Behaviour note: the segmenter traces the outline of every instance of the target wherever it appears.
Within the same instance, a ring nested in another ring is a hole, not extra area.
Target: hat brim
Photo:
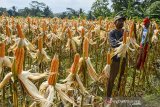
[[[117,18],[114,22],[116,22],[118,20],[122,19],[124,21],[127,19],[124,17],[119,17],[121,18]]]
[[[123,17],[119,19],[123,19],[125,22],[126,18],[124,17]]]

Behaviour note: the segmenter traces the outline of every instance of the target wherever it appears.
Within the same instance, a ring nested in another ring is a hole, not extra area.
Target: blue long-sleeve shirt
[[[146,39],[146,43],[147,42],[146,37],[147,37],[148,29],[145,27],[143,27],[142,36],[141,44],[144,45]]]
[[[115,29],[113,30],[109,33],[109,42],[112,48],[115,48],[119,46],[119,41],[120,43],[123,39],[123,31],[119,31]]]
[[[114,48],[119,47],[120,46],[119,41],[120,43],[123,39],[123,31],[124,30],[120,31],[116,29],[112,30],[109,34],[109,42],[111,47]],[[112,59],[114,61],[120,61],[120,60],[119,56],[118,58],[116,54]]]

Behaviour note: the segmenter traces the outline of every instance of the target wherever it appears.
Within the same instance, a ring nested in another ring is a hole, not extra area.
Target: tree
[[[137,16],[143,18],[147,16],[154,17],[158,17],[159,11],[159,4],[158,2],[160,1],[154,0],[142,0],[144,1],[140,0],[112,0],[112,7],[114,11],[114,14],[123,14],[129,17],[133,17]]]
[[[106,17],[111,15],[110,9],[107,7],[109,3],[108,4],[108,0],[95,0],[97,1],[93,3],[91,9],[93,12],[93,14],[96,18],[102,16],[102,17]]]
[[[61,18],[62,18],[62,19],[67,17],[67,12],[63,12],[59,15],[57,16]]]
[[[139,8],[137,11],[138,6],[142,3],[138,0],[112,0],[113,3],[112,6],[113,9],[115,14],[122,14],[129,17],[132,17],[136,15],[140,15],[136,13],[140,12],[139,11]]]
[[[68,18],[77,17],[79,16],[78,12],[75,10],[71,8],[65,8],[69,11],[66,13],[68,13],[67,17],[68,15]]]
[[[17,15],[16,8],[15,6],[12,6],[13,14],[13,16],[16,16]]]
[[[31,11],[32,10],[27,7],[26,8],[25,6],[24,11],[25,16],[30,16]]]
[[[8,10],[5,8],[0,7],[0,15],[1,15]]]
[[[157,2],[154,2],[150,5],[146,11],[146,15],[150,17],[159,18],[160,18],[160,6],[159,8],[160,4],[160,1],[155,1]]]
[[[133,17],[137,15],[138,17],[139,15],[136,10],[141,3],[139,1],[135,0],[128,0],[126,3],[128,4],[123,7],[122,8],[123,14],[128,17]]]
[[[27,7],[23,8],[25,9],[19,9],[18,11],[18,15],[21,16],[26,16],[24,17],[30,16],[31,12],[31,11],[32,10]]]
[[[31,7],[36,9],[37,7],[42,10],[43,9],[46,7],[46,4],[42,2],[34,1],[33,0],[30,4]]]
[[[13,7],[6,12],[11,16],[17,16],[18,14],[16,10],[16,7],[15,6],[11,6]]]
[[[83,9],[81,7],[78,12],[77,12],[79,17],[83,19],[87,18],[86,17],[86,15]]]
[[[34,16],[40,16],[38,17],[44,16],[43,11],[42,11],[46,6],[46,4],[42,2],[34,1],[33,0],[30,4],[31,8],[31,15]]]
[[[93,11],[89,11],[87,17],[88,20],[94,20],[95,18],[92,12]]]
[[[11,9],[10,8],[7,12],[9,16],[13,16],[13,10]]]
[[[53,17],[53,14],[49,7],[50,6],[46,6],[43,11],[44,16],[47,17]]]
[[[85,18],[86,16],[84,11],[81,7],[79,10],[75,10],[71,8],[65,8],[69,11],[65,12],[67,13],[67,17],[70,19],[71,18],[79,18],[77,17]]]

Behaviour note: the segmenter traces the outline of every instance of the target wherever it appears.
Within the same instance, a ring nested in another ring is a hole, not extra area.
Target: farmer
[[[116,49],[115,48],[120,46],[119,41],[120,43],[123,39],[123,35],[124,29],[122,29],[124,25],[124,21],[127,19],[123,16],[118,15],[118,17],[117,15],[114,19],[114,23],[116,28],[109,33],[109,42],[112,48],[112,49]],[[112,98],[111,97],[114,84],[115,78],[116,78],[120,68],[120,57],[119,57],[116,55],[112,57],[111,69],[110,70],[110,75],[107,86],[107,97],[106,101],[107,103],[111,103]],[[123,76],[125,68],[126,62],[126,58],[123,58],[122,61],[120,75],[118,83],[118,87],[117,88],[119,92],[119,90],[121,81],[121,77]]]
[[[148,36],[148,30],[150,23],[150,22],[149,18],[145,18],[143,21],[143,26],[142,35],[142,39],[140,45],[140,50],[137,62],[136,67],[138,69],[142,69],[144,66],[144,64],[148,50],[149,45],[148,44],[148,39],[147,34]]]

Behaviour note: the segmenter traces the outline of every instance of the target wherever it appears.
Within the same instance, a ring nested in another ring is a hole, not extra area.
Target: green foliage
[[[53,17],[53,14],[49,7],[48,6],[44,8],[43,13],[45,16],[46,17]]]
[[[50,8],[46,4],[42,2],[32,1],[30,4],[30,8],[28,7],[23,8],[25,9],[21,9],[17,10],[15,6],[12,6],[12,8],[8,10],[5,8],[0,8],[0,15],[2,15],[5,11],[5,13],[7,12],[9,16],[21,16],[25,17],[29,16],[40,17],[53,17],[53,14]]]
[[[93,15],[97,18],[101,16],[104,17],[110,16],[111,14],[110,9],[107,7],[109,3],[108,4],[108,0],[96,0],[93,4],[91,8],[92,12],[93,10]]]
[[[89,11],[87,17],[88,20],[94,20],[95,18],[92,11]]]
[[[112,7],[114,11],[114,13],[118,13],[121,9],[122,11],[122,7],[126,5],[127,5],[127,0],[111,0],[113,4],[112,3]]]
[[[31,8],[38,9],[36,8],[43,9],[46,7],[46,4],[42,2],[34,1],[33,0],[30,4]]]
[[[139,8],[139,7],[141,3],[136,0],[112,0],[113,4],[112,3],[112,7],[114,11],[114,13],[119,14],[123,14],[128,17],[128,18],[137,16],[138,14],[140,17],[141,13],[140,11],[138,10],[142,8]]]
[[[136,16],[142,18],[146,17],[147,16],[157,18],[160,16],[160,11],[159,4],[160,6],[160,1],[152,0],[146,0],[142,1],[138,0],[112,0],[113,4],[112,3],[112,7],[114,11],[113,15],[114,14],[123,14],[127,16],[128,18],[132,17],[132,18]]]
[[[67,11],[63,12],[57,16],[61,18],[66,18],[67,17],[69,19],[75,19],[79,18],[79,17],[84,19],[85,17],[86,19],[86,15],[83,9],[81,8],[78,10],[76,10],[72,8],[66,8]]]
[[[113,17],[118,14],[123,14],[129,18],[145,18],[143,17],[159,18],[160,16],[160,1],[154,0],[111,0],[112,3],[111,8],[108,8],[109,2],[108,4],[108,0],[95,0],[95,1],[92,5],[91,10],[87,12],[86,14],[82,8],[81,8],[78,10],[76,10],[72,8],[66,8],[66,11],[65,11],[61,13],[53,14],[53,13],[49,7],[45,3],[37,1],[33,1],[29,4],[30,6],[31,7],[26,7],[23,9],[21,9],[17,10],[15,6],[12,6],[12,8],[8,10],[5,8],[0,8],[0,15],[2,15],[4,13],[8,13],[9,16],[21,16],[25,17],[29,16],[40,17],[53,17],[54,15],[61,18],[75,19],[80,17],[81,18],[86,18],[89,20],[93,20],[99,17],[103,17],[104,18],[109,17]]]
[[[157,2],[152,3],[146,11],[146,14],[151,17],[160,17],[160,1],[155,1]]]

